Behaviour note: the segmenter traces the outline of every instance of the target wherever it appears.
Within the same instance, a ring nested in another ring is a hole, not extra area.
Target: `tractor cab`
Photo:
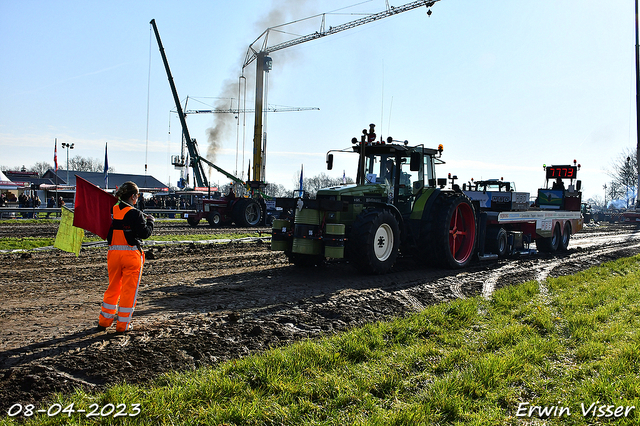
[[[476,202],[478,207],[482,210],[488,210],[500,212],[505,211],[523,211],[528,209],[530,205],[530,194],[526,192],[516,192],[515,183],[506,181],[502,178],[500,179],[492,179],[476,181],[473,180],[463,185],[463,191],[472,201]]]
[[[359,157],[356,184],[360,186],[365,194],[382,194],[384,201],[397,207],[401,214],[406,215],[411,213],[413,204],[416,198],[425,187],[436,187],[435,164],[444,163],[440,158],[443,149],[441,144],[438,149],[423,148],[424,146],[409,146],[407,141],[401,142],[389,137],[386,142],[372,140],[363,137],[360,142],[356,138],[352,139],[353,146],[349,151],[357,153]],[[327,156],[327,167],[330,171],[333,166],[333,154],[330,150]]]
[[[536,204],[541,209],[554,210],[581,211],[581,181],[577,179],[577,172],[581,167],[575,159],[573,165],[548,166],[543,165],[546,175],[546,181],[545,188],[538,189],[538,196]]]

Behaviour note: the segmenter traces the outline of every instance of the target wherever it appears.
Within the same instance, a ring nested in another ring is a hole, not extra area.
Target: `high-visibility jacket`
[[[130,206],[119,203],[112,208],[112,224],[108,237],[109,246],[108,259],[109,285],[104,295],[99,321],[99,325],[109,328],[116,319],[116,331],[123,332],[130,329],[132,316],[136,305],[139,285],[145,258],[144,253],[141,248],[141,240],[150,236],[153,230],[153,220],[145,220],[141,212]]]

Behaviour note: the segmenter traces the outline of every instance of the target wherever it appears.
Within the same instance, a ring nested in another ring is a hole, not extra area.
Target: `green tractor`
[[[386,142],[376,141],[372,127],[370,132],[364,131],[360,141],[353,137],[351,148],[341,151],[358,154],[358,170],[355,184],[347,184],[319,190],[315,199],[300,198],[278,198],[276,203],[286,214],[273,222],[272,237],[272,250],[284,251],[292,263],[303,266],[319,264],[330,258],[347,260],[363,272],[381,274],[389,272],[399,255],[411,255],[420,262],[448,268],[463,268],[471,261],[476,247],[476,211],[471,201],[455,183],[455,177],[451,179],[451,189],[445,189],[449,179],[436,179],[435,165],[441,163],[442,145],[435,149],[426,148],[422,145],[414,146],[388,138]],[[332,170],[335,150],[327,153],[327,169]]]

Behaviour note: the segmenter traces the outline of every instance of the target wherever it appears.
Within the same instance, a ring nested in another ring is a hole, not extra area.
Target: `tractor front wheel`
[[[362,212],[356,219],[352,229],[349,243],[349,256],[351,260],[359,270],[366,273],[381,274],[388,272],[394,264],[398,255],[398,249],[400,242],[400,232],[398,222],[394,215],[387,210],[379,211],[375,210]]]
[[[209,222],[210,227],[216,227],[220,226],[221,221],[221,217],[220,213],[216,211],[213,211],[208,214],[207,218],[208,224]]]
[[[192,227],[196,227],[199,224],[200,220],[199,218],[192,216],[187,217],[187,219],[188,224]]]

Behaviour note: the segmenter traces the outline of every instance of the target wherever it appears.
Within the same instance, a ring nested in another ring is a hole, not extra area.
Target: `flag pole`
[[[104,172],[105,186],[105,190],[108,189],[108,163],[107,146],[107,142],[105,142],[105,155]]]
[[[57,152],[57,138],[55,138],[54,156],[55,170],[56,193],[54,206],[58,206],[58,178],[57,173],[58,173]]]

